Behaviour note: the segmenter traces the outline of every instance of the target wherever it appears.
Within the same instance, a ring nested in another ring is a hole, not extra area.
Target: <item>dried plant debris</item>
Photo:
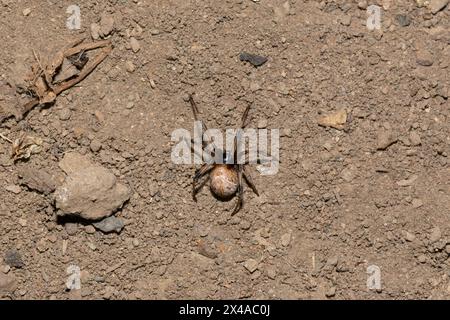
[[[330,114],[328,114],[323,116],[318,119],[318,124],[321,126],[327,127],[331,127],[340,130],[344,130],[345,126],[348,121],[348,114],[346,110],[342,109]]]
[[[110,40],[106,40],[91,42],[84,42],[85,38],[81,38],[74,41],[56,53],[53,57],[47,58],[40,57],[34,50],[33,54],[36,61],[31,67],[31,72],[26,78],[27,87],[23,90],[32,98],[21,109],[17,114],[4,115],[0,115],[0,122],[8,117],[13,116],[20,120],[34,107],[38,105],[52,103],[60,93],[72,87],[80,82],[88,75],[108,56],[112,49],[112,45]],[[89,58],[86,52],[97,49],[101,51],[95,57]]]
[[[12,146],[12,157],[14,161],[21,159],[26,160],[30,158],[32,154],[36,154],[41,152],[43,140],[40,138],[27,135],[23,132],[19,137],[13,141]]]

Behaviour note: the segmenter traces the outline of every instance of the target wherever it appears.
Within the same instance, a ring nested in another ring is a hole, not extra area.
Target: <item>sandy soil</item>
[[[43,139],[42,150],[25,161],[10,159],[11,145],[6,139],[0,139],[0,296],[7,299],[169,299],[173,298],[336,299],[450,299],[450,136],[450,45],[450,5],[435,13],[413,0],[368,2],[382,7],[381,30],[369,31],[365,1],[197,0],[22,1],[0,0],[0,108],[5,112],[17,110],[24,97],[18,91],[34,59],[33,50],[43,57],[79,35],[91,37],[91,25],[107,15],[114,19],[113,31],[107,36],[115,46],[111,54],[83,82],[58,96],[54,105],[34,108],[22,121],[10,118],[0,124],[0,134],[14,141],[22,132]],[[275,176],[261,176],[250,166],[260,197],[245,188],[245,205],[238,214],[231,216],[235,201],[219,202],[206,187],[199,193],[197,204],[190,197],[194,165],[173,165],[171,133],[180,127],[193,131],[193,116],[185,97],[194,92],[202,116],[211,128],[235,127],[247,105],[252,104],[250,127],[280,128],[280,170]],[[105,233],[95,229],[89,221],[59,218],[54,193],[33,191],[19,173],[31,167],[59,174],[61,161],[66,153],[77,152],[113,173],[118,181],[131,189],[129,200],[113,215],[125,224],[120,233]],[[349,116],[343,130],[318,125],[319,118],[345,108]],[[81,30],[70,30],[66,27],[67,7],[74,4],[81,8]],[[267,56],[268,62],[257,68],[238,59],[241,51]],[[71,265],[80,269],[81,289],[66,289]],[[370,273],[380,268],[381,289],[369,290]]]

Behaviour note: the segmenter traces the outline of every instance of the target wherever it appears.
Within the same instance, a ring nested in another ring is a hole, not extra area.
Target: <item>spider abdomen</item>
[[[221,164],[214,167],[210,174],[210,186],[211,190],[214,194],[220,198],[225,199],[232,197],[236,193],[238,186],[238,175],[236,170],[230,165]]]

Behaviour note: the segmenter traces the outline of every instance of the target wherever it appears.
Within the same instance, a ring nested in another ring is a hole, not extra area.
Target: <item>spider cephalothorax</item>
[[[218,198],[222,200],[228,200],[232,198],[237,194],[238,198],[233,214],[237,213],[243,207],[243,180],[245,180],[255,194],[259,196],[259,194],[254,184],[250,175],[246,170],[246,163],[243,164],[229,163],[227,154],[214,149],[213,153],[216,152],[220,152],[223,156],[222,163],[205,163],[197,170],[193,179],[193,198],[196,202],[196,195],[209,179],[211,192]],[[189,96],[189,100],[193,111],[195,121],[199,121],[198,116],[198,110],[195,102],[192,96]],[[243,115],[240,129],[244,129],[247,124],[247,120],[250,107],[248,106]],[[234,155],[233,159],[238,159],[237,154],[237,142],[235,139],[234,150]],[[199,180],[206,175],[209,177],[198,185]],[[207,143],[202,140],[203,149]],[[202,123],[203,129],[207,130],[206,125]]]

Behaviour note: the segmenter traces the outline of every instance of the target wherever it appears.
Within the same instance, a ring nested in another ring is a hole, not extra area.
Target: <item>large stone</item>
[[[94,164],[85,156],[75,153],[67,153],[58,166],[68,175],[63,184],[56,189],[55,194],[56,207],[59,209],[58,215],[73,215],[90,220],[98,220],[109,216],[122,207],[123,203],[130,198],[131,191],[126,185],[119,183],[113,173],[109,170],[105,168]]]

